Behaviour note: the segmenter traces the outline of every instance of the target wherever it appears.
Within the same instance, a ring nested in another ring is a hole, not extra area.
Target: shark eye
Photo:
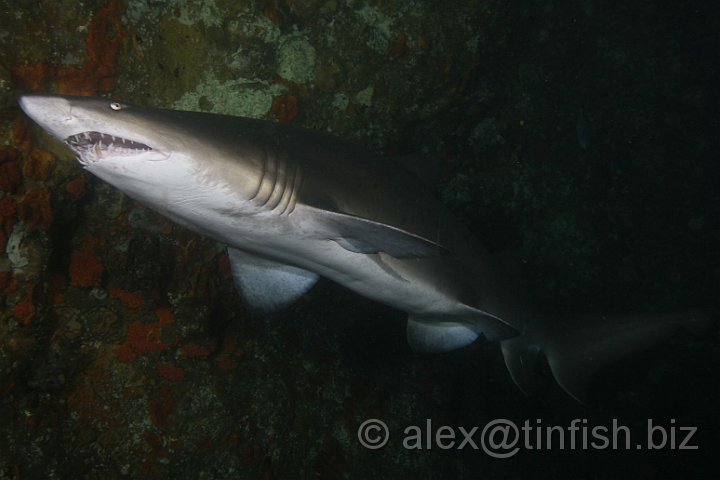
[[[112,110],[116,111],[121,110],[128,107],[126,105],[116,102],[111,102],[109,105]]]

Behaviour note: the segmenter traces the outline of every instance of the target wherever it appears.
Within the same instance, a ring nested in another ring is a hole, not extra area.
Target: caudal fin
[[[645,349],[669,338],[677,331],[684,328],[696,334],[701,333],[709,328],[718,315],[717,311],[688,311],[676,313],[603,316],[583,316],[568,320],[530,321],[524,335],[501,342],[507,367],[515,383],[526,393],[530,388],[535,360],[538,353],[544,353],[555,378],[563,389],[580,402],[585,403],[590,379],[597,370],[626,356]]]

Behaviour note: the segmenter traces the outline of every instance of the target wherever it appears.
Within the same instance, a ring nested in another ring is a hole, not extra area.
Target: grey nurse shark
[[[509,373],[523,391],[531,384],[536,355],[543,352],[558,383],[570,394],[581,401],[591,372],[617,359],[667,338],[682,325],[698,332],[712,321],[713,312],[688,312],[659,315],[589,316],[570,320],[534,314],[514,296],[479,241],[440,205],[425,184],[402,166],[333,137],[262,120],[203,113],[154,109],[97,98],[34,94],[21,96],[20,107],[39,125],[70,148],[86,170],[181,225],[226,244],[237,289],[250,308],[265,315],[286,307],[314,285],[321,275],[360,294],[408,313],[407,338],[412,348],[425,351],[446,351],[462,347],[480,338],[500,343]]]

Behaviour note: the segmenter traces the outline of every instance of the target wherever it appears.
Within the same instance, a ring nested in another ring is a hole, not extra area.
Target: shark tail
[[[502,342],[502,349],[507,367],[516,385],[526,394],[531,388],[537,356],[542,352],[546,357],[554,377],[565,391],[581,403],[587,403],[588,389],[591,377],[597,370],[635,352],[643,350],[668,339],[679,330],[686,329],[695,334],[699,334],[707,330],[718,316],[718,311],[695,310],[675,313],[604,316],[585,316],[572,319],[555,319],[551,322],[539,317],[527,324],[524,334]]]

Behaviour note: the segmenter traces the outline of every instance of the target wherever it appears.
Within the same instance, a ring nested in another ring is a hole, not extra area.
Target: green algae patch
[[[221,81],[209,73],[204,80],[194,89],[184,94],[173,104],[173,108],[183,110],[204,111],[258,118],[264,116],[270,110],[273,97],[283,93],[284,87],[257,81],[244,79]]]
[[[305,38],[296,36],[291,36],[284,39],[280,45],[278,55],[278,74],[285,79],[297,83],[304,83],[313,80],[316,56],[315,49]]]

